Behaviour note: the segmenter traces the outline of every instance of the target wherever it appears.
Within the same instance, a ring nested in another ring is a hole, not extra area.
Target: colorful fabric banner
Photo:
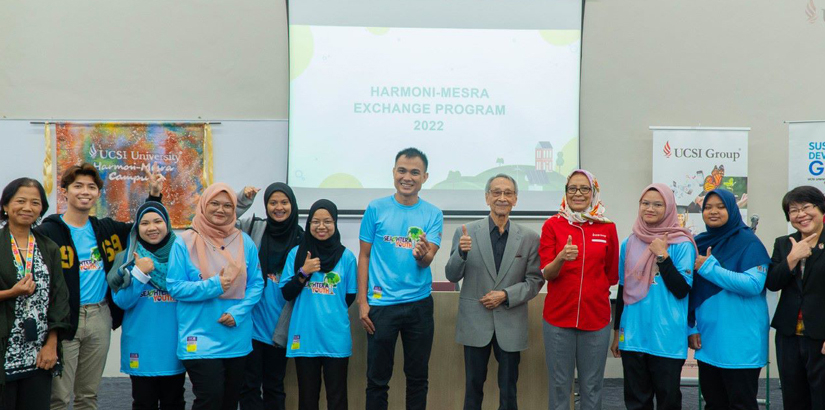
[[[68,167],[85,162],[92,163],[100,173],[104,181],[100,199],[92,214],[102,218],[108,216],[120,221],[130,221],[138,207],[146,200],[149,190],[147,171],[156,164],[165,178],[163,193],[163,201],[169,212],[173,228],[184,228],[189,226],[200,194],[204,187],[203,176],[211,174],[204,161],[204,125],[197,124],[90,123],[86,124],[64,123],[56,125],[57,172],[55,178],[59,187],[61,175]],[[66,212],[65,195],[58,195],[58,212]]]

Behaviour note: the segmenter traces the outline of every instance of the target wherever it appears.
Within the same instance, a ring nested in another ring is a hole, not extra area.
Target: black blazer
[[[794,335],[800,309],[802,310],[805,335],[811,338],[821,340],[825,339],[825,255],[825,245],[822,235],[819,236],[817,245],[812,249],[812,255],[807,258],[804,278],[800,279],[800,263],[794,269],[790,270],[786,259],[792,247],[790,239],[792,236],[797,242],[801,240],[801,233],[796,233],[776,238],[766,282],[767,289],[774,291],[781,291],[781,295],[771,326],[781,334],[788,336]]]

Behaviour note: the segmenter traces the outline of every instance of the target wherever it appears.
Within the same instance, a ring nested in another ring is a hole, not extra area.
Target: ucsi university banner
[[[148,194],[148,177],[146,172],[151,167],[159,168],[164,177],[163,201],[169,212],[173,228],[184,228],[189,226],[198,198],[204,187],[204,154],[209,147],[205,147],[205,124],[143,123],[60,123],[55,125],[56,137],[56,187],[61,175],[69,167],[86,161],[96,167],[104,181],[100,199],[92,214],[101,217],[109,216],[121,221],[130,221],[138,207],[143,203]],[[58,194],[58,212],[64,212],[66,208],[65,197]]]
[[[743,218],[747,222],[747,191],[748,137],[749,128],[709,128],[651,127],[653,134],[653,182],[663,183],[669,186],[675,193],[680,222],[696,234],[705,230],[701,212],[704,198],[707,192],[720,188],[730,190],[737,198]]]

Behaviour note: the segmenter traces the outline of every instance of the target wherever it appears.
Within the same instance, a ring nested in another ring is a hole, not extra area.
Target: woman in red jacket
[[[600,409],[605,364],[610,340],[610,315],[609,288],[618,282],[618,265],[619,243],[615,225],[603,215],[605,210],[599,199],[599,184],[589,171],[579,169],[572,172],[568,178],[560,211],[546,221],[542,229],[539,251],[543,275],[548,282],[544,310],[544,339],[550,391],[548,409],[553,410],[568,409],[575,369],[578,369],[582,410]]]

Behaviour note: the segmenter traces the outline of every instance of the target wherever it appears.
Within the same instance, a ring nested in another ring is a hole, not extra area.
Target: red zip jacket
[[[544,223],[540,240],[539,253],[542,268],[551,263],[567,243],[568,236],[572,237],[572,243],[580,249],[576,260],[564,262],[557,278],[548,282],[543,315],[545,321],[556,327],[571,328],[588,331],[600,330],[610,323],[611,309],[609,299],[609,288],[618,282],[619,243],[615,224],[594,222],[580,223],[572,223],[558,213],[551,217]]]

